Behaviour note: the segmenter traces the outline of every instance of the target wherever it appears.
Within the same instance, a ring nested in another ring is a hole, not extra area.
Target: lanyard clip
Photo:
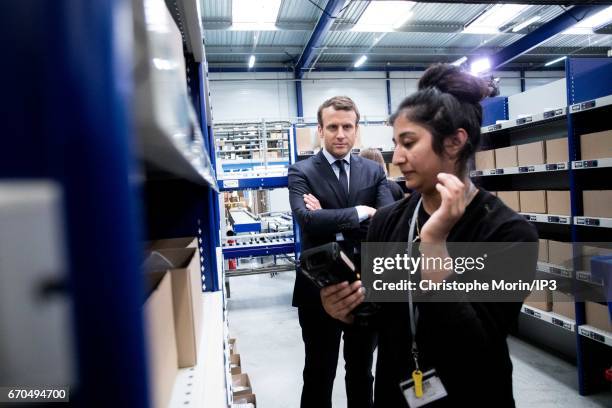
[[[412,350],[412,354],[415,365],[415,369],[416,371],[420,371],[418,359],[418,352],[416,344],[416,342],[413,342]]]

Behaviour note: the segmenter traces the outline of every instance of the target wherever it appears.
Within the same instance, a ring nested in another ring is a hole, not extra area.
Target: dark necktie
[[[348,184],[348,179],[344,164],[346,162],[344,159],[340,159],[335,161],[335,163],[339,170],[339,181],[341,186],[343,190],[344,196],[348,198],[349,187]]]

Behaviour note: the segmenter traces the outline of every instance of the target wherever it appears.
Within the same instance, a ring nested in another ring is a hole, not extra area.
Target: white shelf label
[[[235,179],[231,180],[223,180],[223,184],[224,188],[238,188],[239,186],[239,180]]]

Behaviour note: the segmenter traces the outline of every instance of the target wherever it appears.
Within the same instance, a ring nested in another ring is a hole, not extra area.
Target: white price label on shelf
[[[239,180],[235,179],[233,180],[223,180],[224,189],[225,188],[238,188],[239,186]]]

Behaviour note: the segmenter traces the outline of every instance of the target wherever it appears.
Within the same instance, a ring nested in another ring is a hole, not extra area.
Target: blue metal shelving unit
[[[508,98],[499,96],[495,97],[484,99],[481,104],[483,109],[483,120],[482,126],[494,125],[497,120],[508,120]]]
[[[264,242],[252,243],[245,245],[240,242],[230,245],[224,245],[222,251],[224,259],[229,259],[266,256],[272,255],[291,254],[296,254],[296,244],[299,249],[299,231],[296,230],[296,224],[294,221],[293,225],[294,229],[293,234],[290,240],[274,237],[268,239]],[[281,176],[275,175],[256,177],[250,177],[242,175],[240,171],[235,173],[224,173],[223,178],[218,180],[219,191],[263,190],[267,189],[286,188],[288,185],[288,178],[285,174]],[[274,160],[268,164],[288,166],[296,161],[297,156],[295,146],[295,126],[293,123],[289,129],[289,160]],[[234,233],[247,232],[261,232],[251,224],[240,224],[238,230],[234,229]],[[230,163],[223,165],[223,169],[241,168],[241,164],[234,165]],[[233,241],[242,241],[246,237],[238,237]],[[249,164],[248,170],[252,168],[252,164]]]
[[[60,0],[52,2],[12,2],[2,7],[2,26],[12,33],[1,41],[12,54],[24,57],[11,59],[7,78],[11,78],[5,97],[9,102],[9,114],[16,122],[2,121],[2,133],[11,137],[3,138],[3,158],[0,162],[0,177],[4,179],[46,179],[56,181],[62,189],[69,262],[69,294],[72,299],[77,376],[71,399],[77,406],[98,407],[149,407],[149,399],[141,306],[144,298],[140,268],[142,224],[136,186],[129,181],[136,168],[133,147],[134,137],[130,112],[132,81],[130,76],[131,56],[117,48],[119,43],[115,26],[118,13],[130,9],[130,3],[124,0],[90,1],[76,6],[74,2]]]
[[[199,184],[165,169],[165,181],[146,175],[147,181],[138,185],[134,176],[146,167],[138,157],[133,111],[134,95],[132,50],[122,36],[132,36],[120,31],[131,18],[132,2],[125,0],[93,0],[77,4],[66,0],[50,2],[10,2],[1,6],[2,43],[13,57],[3,68],[3,77],[10,78],[4,91],[12,121],[2,121],[3,143],[0,165],[0,181],[51,180],[61,187],[67,241],[69,268],[68,294],[73,305],[74,359],[77,363],[75,381],[70,397],[76,407],[150,407],[148,367],[143,326],[142,305],[145,298],[141,268],[143,240],[189,235],[199,237],[203,276],[207,290],[219,290],[215,252],[219,245],[218,230],[218,195],[203,179]],[[192,54],[186,54],[187,71],[193,104],[197,110],[201,133],[208,150],[212,145],[205,87],[206,61],[194,61]],[[167,188],[179,194],[182,204],[171,207],[181,213],[158,218],[150,217],[153,205],[145,198]]]
[[[612,94],[612,60],[604,58],[577,59],[569,58],[566,62],[568,112],[567,123],[570,161],[581,160],[580,139],[581,134],[610,128],[608,120],[611,109],[598,108],[596,100]],[[612,368],[612,347],[593,340],[597,338],[589,331],[580,328],[576,333],[577,360],[579,391],[582,396],[603,389],[608,385],[603,377],[603,370]],[[573,168],[569,170],[572,219],[583,214],[582,195],[583,188],[578,181],[579,171]],[[592,227],[581,226],[574,222],[571,227],[571,242],[605,241],[612,242],[612,230],[608,230],[594,239],[589,238],[593,235]],[[585,302],[575,302],[576,324],[578,328],[586,324]],[[609,168],[603,168],[598,171],[608,173],[608,181],[604,187],[612,190],[612,173]],[[574,246],[574,269],[578,270],[579,255],[577,246]],[[609,316],[612,320],[612,302],[608,301]],[[599,370],[600,376],[596,375]]]
[[[582,182],[586,181],[578,172],[593,171],[601,172],[598,177],[592,176],[588,182],[593,183],[603,180],[598,188],[612,189],[610,167],[604,167],[593,170],[577,170],[575,163],[581,160],[580,143],[580,135],[611,128],[608,118],[612,112],[612,60],[604,58],[591,58],[581,59],[567,58],[566,63],[567,93],[568,107],[551,111],[503,124],[493,125],[496,120],[508,120],[508,113],[507,101],[493,99],[482,104],[486,120],[483,124],[488,132],[496,132],[489,138],[508,142],[506,132],[523,131],[540,126],[550,124],[564,127],[567,131],[569,166],[564,165],[560,170],[556,165],[548,164],[541,170],[547,173],[548,180],[554,181],[559,186],[559,177],[566,178],[569,188],[571,200],[571,216],[568,224],[563,231],[554,233],[563,235],[567,240],[575,243],[584,242],[612,242],[612,228],[600,227],[586,221],[579,225],[575,220],[583,215],[582,196]],[[604,378],[604,370],[612,367],[612,342],[607,337],[589,329],[586,325],[585,302],[575,301],[575,320],[572,331],[575,336],[575,347],[578,383],[578,390],[581,395],[590,394],[610,387]],[[573,245],[573,270],[580,270],[580,250],[578,245]],[[541,313],[540,319],[561,327],[567,323],[561,319],[546,319],[547,313]],[[581,162],[578,168],[597,167],[597,161]],[[493,177],[513,177],[496,171]],[[490,175],[481,171],[471,174],[478,177]],[[608,309],[612,317],[612,303],[608,301]],[[553,223],[543,217],[539,222]],[[504,183],[512,183],[512,179],[505,179]],[[504,184],[506,188],[513,184]]]

